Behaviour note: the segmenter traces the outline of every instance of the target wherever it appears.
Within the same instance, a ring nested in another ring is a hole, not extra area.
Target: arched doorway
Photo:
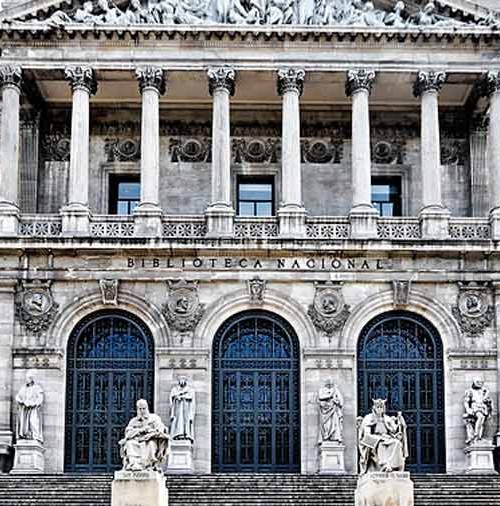
[[[94,313],[80,322],[71,334],[67,349],[66,418],[65,443],[65,472],[109,472],[121,467],[118,443],[130,418],[135,415],[135,402],[140,398],[146,398],[152,407],[154,395],[154,345],[151,333],[143,322],[128,312],[116,310]]]
[[[213,409],[212,468],[214,472],[300,472],[300,412],[299,343],[293,328],[282,318],[267,311],[245,311],[229,319],[219,330],[215,338],[213,348]]]
[[[371,411],[372,399],[379,398],[387,399],[387,409],[390,414],[402,411],[408,426],[409,450],[410,454],[407,464],[408,471],[424,473],[438,473],[445,472],[444,398],[443,352],[440,336],[432,324],[420,316],[405,311],[391,311],[374,318],[363,329],[358,342],[358,414],[363,415]]]

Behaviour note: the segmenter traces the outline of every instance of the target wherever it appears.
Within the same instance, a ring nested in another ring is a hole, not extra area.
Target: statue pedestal
[[[193,459],[193,442],[189,440],[179,440],[171,439],[169,446],[170,451],[168,459],[167,473],[172,474],[191,474],[194,472]]]
[[[476,474],[496,474],[494,466],[493,454],[494,446],[487,442],[482,443],[476,443],[465,448],[464,451],[466,455],[467,463],[467,473]]]
[[[112,484],[112,506],[168,506],[168,494],[165,477],[161,473],[153,471],[140,471],[136,472],[126,471],[116,471],[114,477]]]
[[[379,472],[372,472],[361,476],[358,480],[357,487],[355,493],[355,506],[381,505],[402,506],[414,506],[414,489],[409,472],[393,472],[389,473]]]
[[[21,439],[14,445],[15,450],[14,463],[11,473],[14,474],[38,474],[44,472],[44,457],[45,449],[40,441]]]
[[[345,472],[344,456],[345,450],[345,445],[336,442],[324,441],[319,444],[319,474],[344,474]]]

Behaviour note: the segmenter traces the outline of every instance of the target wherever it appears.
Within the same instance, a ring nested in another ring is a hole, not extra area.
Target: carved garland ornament
[[[201,319],[205,311],[204,305],[200,304],[198,294],[198,281],[172,280],[168,282],[168,298],[167,302],[163,307],[163,312],[170,327],[175,330],[181,333],[188,333],[193,331]]]
[[[484,330],[493,321],[495,314],[494,306],[491,303],[491,295],[489,287],[485,284],[472,283],[460,283],[457,299],[457,306],[452,308],[452,313],[457,320],[461,329],[466,335],[474,337],[480,335]]]
[[[315,283],[315,292],[313,304],[309,306],[308,314],[317,330],[330,337],[337,331],[341,330],[350,314],[350,307],[345,302],[342,292],[342,285],[329,282],[323,284]]]
[[[106,138],[104,148],[108,162],[120,161],[121,162],[136,161],[140,159],[140,143],[139,139],[134,138],[114,139]]]
[[[32,282],[22,282],[20,289],[17,294],[17,299],[15,305],[16,313],[20,322],[27,330],[35,335],[40,335],[50,327],[58,313],[59,305],[55,302],[51,293],[50,282],[34,281]]]

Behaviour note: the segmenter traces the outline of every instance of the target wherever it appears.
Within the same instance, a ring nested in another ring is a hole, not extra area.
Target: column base
[[[11,474],[39,474],[43,473],[45,468],[44,463],[44,457],[45,449],[40,441],[30,440],[18,440],[14,447],[15,449],[14,465]]]
[[[414,485],[410,478],[410,472],[392,472],[388,473],[378,472],[374,472],[363,475],[358,479],[357,486],[355,493],[355,506],[375,505],[410,506],[414,506]]]
[[[345,445],[337,442],[328,441],[324,441],[319,444],[319,455],[320,459],[319,468],[319,474],[345,474],[345,465],[344,461]]]
[[[0,237],[14,237],[18,235],[19,223],[19,208],[15,204],[8,202],[0,202]]]
[[[0,431],[0,474],[9,472],[12,466],[13,434],[11,431]]]
[[[166,481],[164,477],[161,473],[153,471],[140,471],[136,472],[124,471],[116,471],[114,477],[112,484],[112,506],[168,506],[168,492],[166,486]]]
[[[288,205],[284,204],[277,212],[279,227],[279,237],[286,239],[296,239],[305,238],[306,234],[306,219],[307,213],[304,207],[296,205]]]
[[[443,206],[435,205],[437,206],[427,206],[420,210],[419,215],[419,220],[422,239],[435,239],[440,240],[449,238],[449,232],[450,212]]]
[[[162,209],[158,206],[154,204],[147,204],[143,203],[136,207],[133,213],[134,219],[134,235],[137,237],[162,237],[163,233],[162,221],[163,213]]]
[[[489,214],[489,221],[491,233],[491,240],[500,240],[500,207],[496,207],[491,210]]]
[[[181,440],[171,439],[169,444],[170,450],[168,459],[167,474],[193,474],[194,470],[193,459],[193,442],[189,440]]]
[[[61,208],[60,213],[62,217],[62,236],[73,236],[86,237],[90,236],[90,215],[91,217],[90,209],[86,206],[82,204],[71,204]]]
[[[235,211],[229,204],[217,203],[209,206],[205,212],[207,223],[207,237],[211,238],[228,237],[233,237],[234,233],[234,221]]]
[[[483,445],[481,442],[469,446],[464,449],[467,461],[467,466],[466,473],[471,474],[496,474],[494,463],[493,454],[494,446],[486,441]]]
[[[350,227],[350,237],[353,239],[359,239],[363,240],[370,239],[376,239],[378,236],[377,227],[377,223],[379,216],[379,214],[375,208],[368,204],[364,204],[353,207],[349,215]]]

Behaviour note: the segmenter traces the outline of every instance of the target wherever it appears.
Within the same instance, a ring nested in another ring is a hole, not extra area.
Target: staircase
[[[355,475],[338,476],[250,474],[213,474],[190,476],[167,476],[167,484],[169,491],[169,506],[354,506]],[[112,475],[82,475],[62,474],[58,475],[0,476],[0,506],[87,506],[110,505]],[[417,475],[412,477],[415,484],[415,506],[500,506],[500,476]]]

